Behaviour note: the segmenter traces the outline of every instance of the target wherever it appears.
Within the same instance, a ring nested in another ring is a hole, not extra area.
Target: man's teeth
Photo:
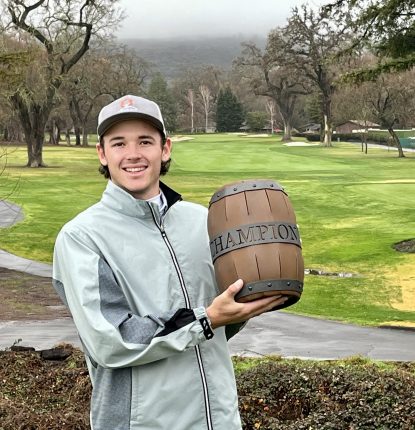
[[[126,168],[125,170],[128,172],[137,172],[142,171],[146,168],[144,167],[141,167],[137,168]]]

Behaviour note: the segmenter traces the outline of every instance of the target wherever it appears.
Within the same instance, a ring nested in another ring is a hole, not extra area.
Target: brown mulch
[[[41,277],[3,268],[0,268],[0,320],[44,320],[67,317],[69,314],[53,287],[51,279],[46,277]]]
[[[69,345],[60,345],[64,348],[70,350],[71,354],[64,362],[43,360],[38,352],[16,352],[10,351],[0,352],[0,430],[89,430],[89,406],[91,391],[91,385],[82,352]]]
[[[394,249],[400,252],[409,253],[415,253],[415,239],[408,239],[403,241],[402,241],[395,244],[393,246]]]

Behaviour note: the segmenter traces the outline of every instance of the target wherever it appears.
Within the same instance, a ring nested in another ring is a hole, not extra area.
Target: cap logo
[[[138,111],[138,109],[134,104],[134,100],[131,98],[128,97],[123,99],[120,102],[120,112],[125,112]]]
[[[121,108],[124,108],[129,106],[133,106],[133,100],[130,98],[125,98],[121,100],[120,105]]]

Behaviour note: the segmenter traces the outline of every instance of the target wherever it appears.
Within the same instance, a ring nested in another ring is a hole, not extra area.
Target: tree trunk
[[[205,133],[208,133],[208,113],[209,112],[205,111]]]
[[[388,131],[391,136],[392,140],[397,148],[398,150],[398,158],[405,158],[405,156],[400,142],[399,138],[396,133],[393,129],[392,127],[388,127]]]
[[[191,107],[191,134],[195,133],[194,132],[194,105],[192,102]]]
[[[70,133],[70,129],[66,129],[65,136],[67,145],[70,146],[71,146],[71,140]]]
[[[292,127],[290,121],[287,120],[283,118],[284,132],[284,134],[282,138],[282,141],[287,142],[292,141]]]
[[[83,124],[82,127],[82,146],[87,147],[88,145],[88,137],[87,128],[86,124]]]
[[[51,103],[42,105],[40,105],[34,102],[27,102],[18,94],[14,94],[11,98],[11,100],[18,113],[19,119],[24,130],[28,156],[27,167],[45,167],[42,156],[45,133],[45,127],[52,107]]]
[[[61,139],[61,131],[60,126],[56,124],[56,131],[55,140],[57,145],[58,145]]]
[[[75,126],[74,128],[75,140],[75,145],[77,146],[81,146],[81,132],[80,127]]]

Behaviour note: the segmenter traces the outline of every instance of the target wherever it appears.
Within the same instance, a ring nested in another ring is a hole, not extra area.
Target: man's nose
[[[130,159],[134,159],[141,158],[142,154],[141,147],[138,145],[130,145],[132,146],[128,146],[127,158]]]

